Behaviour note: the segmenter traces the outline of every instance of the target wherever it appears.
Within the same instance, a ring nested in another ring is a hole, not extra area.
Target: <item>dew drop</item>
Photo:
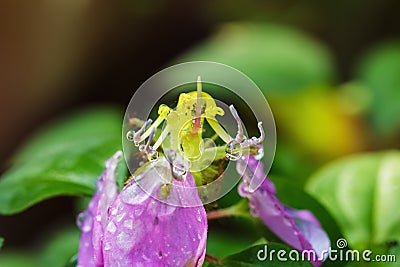
[[[284,218],[283,221],[286,226],[292,226],[291,222],[288,220],[290,219]]]
[[[154,225],[158,225],[159,221],[159,218],[156,216],[153,223]]]
[[[159,194],[161,198],[165,198],[169,196],[170,194],[172,185],[170,184],[162,184],[160,188]]]
[[[109,222],[107,226],[107,231],[111,233],[115,233],[116,229],[116,225],[112,222]]]
[[[111,249],[111,242],[106,242],[104,247],[104,251],[105,249],[106,251]]]
[[[116,215],[118,211],[117,208],[113,207],[111,211],[111,215]]]
[[[133,228],[133,220],[129,219],[125,220],[123,224],[125,228],[126,227],[128,229],[132,230]]]
[[[180,181],[184,180],[187,173],[187,171],[184,166],[185,165],[181,164],[177,163],[179,164],[174,164],[172,168],[172,173],[175,179],[179,181]]]
[[[159,251],[158,254],[158,258],[161,259],[162,259],[163,255],[161,251]]]
[[[84,211],[79,214],[76,221],[77,225],[83,233],[84,232],[89,232],[92,228],[92,224],[93,220],[91,216],[89,214],[89,217],[86,211]]]
[[[144,145],[146,144],[140,144],[139,147],[139,151],[141,152],[145,151],[146,146]]]
[[[240,145],[241,144],[234,140],[232,140],[232,141],[228,143],[225,149],[226,155],[226,157],[230,160],[235,161],[239,159],[242,155],[242,150]]]
[[[261,149],[258,149],[256,156],[255,154],[254,157],[256,160],[260,160],[262,159],[264,155],[264,151],[263,148],[259,148]]]
[[[134,215],[137,216],[139,216],[143,213],[144,209],[137,207],[134,211]]]
[[[131,141],[135,141],[134,140],[135,131],[131,130],[129,130],[126,135],[127,140],[133,142]],[[135,144],[136,146],[136,143]]]
[[[118,214],[116,218],[116,221],[119,222],[123,219],[126,213],[125,212],[121,212],[123,213]]]
[[[147,156],[148,160],[152,162],[152,161],[156,161],[158,159],[158,155],[159,156],[157,151],[153,150],[154,151],[150,151]]]

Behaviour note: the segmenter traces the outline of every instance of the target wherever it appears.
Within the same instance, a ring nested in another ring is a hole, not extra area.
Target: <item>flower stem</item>
[[[206,254],[205,257],[205,261],[210,262],[216,263],[220,263],[220,260],[217,258],[209,254]]]
[[[207,216],[208,220],[218,219],[228,217],[234,217],[232,216],[247,218],[252,218],[252,217],[249,212],[248,201],[245,199],[243,199],[238,202],[232,206],[222,209],[211,211],[207,213]]]
[[[233,216],[234,215],[230,213],[229,210],[225,209],[220,209],[222,210],[218,210],[212,211],[207,213],[207,219],[210,220],[222,218],[227,217]]]

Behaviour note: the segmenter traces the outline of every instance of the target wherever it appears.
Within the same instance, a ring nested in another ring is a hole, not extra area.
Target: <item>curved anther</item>
[[[143,125],[137,132],[134,132],[133,140],[136,146],[140,145],[139,144],[142,140],[142,135],[146,128],[152,123],[152,119],[148,119]]]
[[[237,123],[238,127],[237,135],[236,136],[234,140],[235,142],[240,143],[241,148],[247,148],[261,144],[264,140],[265,138],[265,134],[264,130],[262,126],[262,122],[258,122],[258,128],[260,132],[260,137],[254,137],[247,139],[244,135],[243,125],[241,120],[236,110],[232,104],[229,108],[232,114]]]
[[[151,134],[152,130],[157,128],[164,120],[167,117],[171,110],[168,106],[164,105],[160,105],[158,112],[159,116],[145,133],[141,136],[140,141],[141,142],[143,141]]]
[[[265,137],[265,133],[264,130],[262,126],[262,122],[260,122],[259,121],[258,126],[260,133],[260,137],[252,137],[251,139],[247,139],[241,142],[241,147],[243,148],[247,148],[252,146],[256,146],[260,144],[264,141]]]
[[[238,114],[236,109],[235,109],[233,105],[230,105],[229,107],[230,111],[237,123],[238,129],[236,136],[234,140],[239,143],[240,143],[245,140],[243,128],[242,122]]]

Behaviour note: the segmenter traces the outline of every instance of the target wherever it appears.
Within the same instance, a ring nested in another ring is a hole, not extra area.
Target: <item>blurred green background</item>
[[[45,125],[63,116],[93,106],[113,106],[114,118],[121,116],[133,93],[151,75],[169,65],[190,60],[209,60],[228,64],[247,74],[263,91],[273,111],[277,125],[278,143],[276,155],[271,174],[311,193],[320,190],[314,174],[322,165],[348,155],[400,148],[400,2],[396,0],[380,1],[376,0],[330,1],[305,0],[241,1],[132,1],[122,0],[114,1],[68,0],[10,1],[0,2],[0,114],[2,129],[0,133],[0,171],[5,172],[12,164],[12,155]],[[78,210],[76,198],[59,197],[43,202],[17,215],[0,217],[0,235],[6,239],[6,250],[25,249],[27,253],[35,247],[51,248],[43,242],[65,227],[76,236],[77,232],[68,228],[73,224]],[[363,247],[363,238],[356,234],[353,244]],[[335,216],[335,207],[328,207],[331,213]],[[50,263],[53,259],[44,257],[43,262]],[[230,222],[221,221],[223,228]],[[359,176],[360,183],[367,178]],[[396,160],[394,166],[400,165]]]

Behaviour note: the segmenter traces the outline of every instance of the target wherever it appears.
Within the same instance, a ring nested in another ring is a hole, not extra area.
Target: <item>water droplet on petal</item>
[[[76,221],[77,225],[83,233],[84,232],[89,232],[92,228],[93,219],[92,216],[88,215],[87,211],[84,211],[79,214]]]
[[[170,184],[162,184],[160,188],[159,194],[161,198],[165,198],[169,196],[170,194],[172,185]]]
[[[111,211],[111,215],[116,215],[118,211],[117,208],[113,207]]]
[[[107,231],[111,233],[115,233],[116,229],[116,225],[112,222],[109,222],[107,226]]]
[[[226,157],[230,160],[235,161],[239,159],[242,155],[242,150],[240,145],[241,144],[234,140],[232,140],[232,141],[228,143],[225,149],[226,155]]]
[[[139,207],[137,207],[134,211],[134,215],[136,216],[140,216],[143,212],[145,210]]]
[[[124,212],[119,214],[118,214],[116,218],[116,221],[119,222],[123,219],[126,213]]]
[[[144,145],[146,144],[140,144],[139,147],[139,151],[141,152],[145,151],[146,146]]]
[[[291,221],[290,223],[289,219],[285,218],[283,220],[284,224],[288,226],[292,226]]]
[[[106,242],[104,247],[104,251],[105,249],[106,251],[111,249],[111,242]]]
[[[262,159],[264,155],[264,151],[263,148],[259,148],[256,155],[254,155],[254,158],[259,161],[260,160]]]
[[[125,228],[126,227],[128,229],[132,230],[133,228],[133,220],[129,219],[125,220],[123,224]]]

